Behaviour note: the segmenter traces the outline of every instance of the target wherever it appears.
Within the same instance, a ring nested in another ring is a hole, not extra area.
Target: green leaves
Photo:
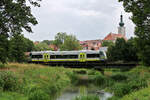
[[[108,48],[108,53],[107,51],[108,59],[111,61],[120,61],[118,60],[127,61],[138,61],[137,55],[136,52],[137,54],[137,49],[135,45],[135,39],[132,38],[126,42],[123,38],[119,38],[121,39],[117,39],[115,45],[113,45]]]
[[[3,33],[11,35],[12,34],[17,33],[21,33],[23,30],[24,29],[29,32],[32,32],[31,26],[32,25],[30,24],[35,25],[37,24],[37,20],[36,19],[31,13],[31,9],[29,5],[27,5],[27,2],[29,1],[31,5],[38,6],[40,5],[36,2],[31,0],[15,0],[16,1],[12,0],[1,0],[0,3],[0,30],[3,30],[1,31],[0,32],[1,35]],[[40,0],[35,0],[38,1],[42,1]]]
[[[137,40],[136,42],[138,50],[138,55],[140,56],[138,56],[143,63],[143,64],[148,65],[150,65],[150,60],[149,62],[150,54],[149,56],[150,49],[149,45],[150,45],[150,17],[150,8],[149,3],[150,5],[150,0],[119,0],[119,2],[123,2],[123,6],[124,6],[126,12],[128,12],[132,13],[132,15],[131,19],[136,26],[135,29],[135,35],[137,36]]]

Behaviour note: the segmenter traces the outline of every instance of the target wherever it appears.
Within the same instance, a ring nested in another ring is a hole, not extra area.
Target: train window
[[[32,55],[32,58],[43,58],[43,56],[41,55]]]
[[[78,58],[78,55],[51,55],[51,57],[49,58],[54,59],[69,59]]]
[[[98,54],[87,54],[87,58],[99,58],[101,56]]]

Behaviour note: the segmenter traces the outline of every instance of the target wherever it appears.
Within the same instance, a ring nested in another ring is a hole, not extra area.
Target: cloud
[[[122,5],[115,0],[43,0],[41,3],[41,7],[39,8],[32,8],[33,13],[37,19],[39,23],[38,25],[33,27],[34,34],[29,34],[26,32],[24,32],[25,36],[35,41],[38,40],[44,40],[48,39],[49,40],[54,39],[54,36],[59,32],[67,32],[68,34],[72,33],[72,34],[76,35],[79,40],[102,39],[110,32],[112,32],[117,33],[117,29],[120,18],[120,15],[122,11],[124,13],[125,22],[127,31],[127,37],[133,36],[134,27],[133,23],[127,18],[131,15],[124,12],[123,11],[123,9]]]

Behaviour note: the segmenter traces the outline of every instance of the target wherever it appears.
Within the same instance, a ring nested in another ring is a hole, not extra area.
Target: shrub
[[[93,69],[88,71],[88,75],[96,75],[96,70]]]
[[[114,96],[110,98],[107,99],[110,100],[120,100],[120,97]]]
[[[49,94],[47,94],[41,90],[37,90],[35,91],[31,93],[30,92],[29,99],[27,100],[50,100],[50,97],[47,95]]]
[[[77,74],[72,72],[67,72],[66,74],[68,75],[71,81],[71,84],[77,85],[79,81],[78,78]]]
[[[124,74],[119,73],[119,74],[112,75],[111,78],[116,81],[121,82],[119,81],[127,80],[127,76]]]
[[[104,76],[100,75],[96,75],[94,79],[93,80],[95,84],[95,85],[100,86],[104,86],[106,82],[107,78]]]
[[[20,82],[19,84],[19,79],[18,78],[13,72],[9,71],[2,71],[4,72],[0,71],[0,84],[4,91],[16,91],[19,87],[21,84]]]
[[[0,63],[0,68],[5,68],[6,67],[5,64]]]
[[[117,96],[121,97],[131,92],[131,87],[126,83],[118,83],[114,84],[114,86],[112,87],[113,93],[114,91],[115,96]]]
[[[129,85],[133,92],[134,91],[138,90],[142,88],[148,87],[147,81],[146,80],[141,78],[136,78],[138,79],[135,79],[131,81],[128,82]]]

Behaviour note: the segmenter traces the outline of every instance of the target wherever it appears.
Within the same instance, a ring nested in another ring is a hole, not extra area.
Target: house
[[[80,41],[80,45],[82,46],[83,50],[99,50],[99,49],[101,46],[102,41],[100,40],[88,40],[84,41]]]
[[[57,51],[59,49],[56,45],[52,44],[49,45],[49,46],[52,50]]]

